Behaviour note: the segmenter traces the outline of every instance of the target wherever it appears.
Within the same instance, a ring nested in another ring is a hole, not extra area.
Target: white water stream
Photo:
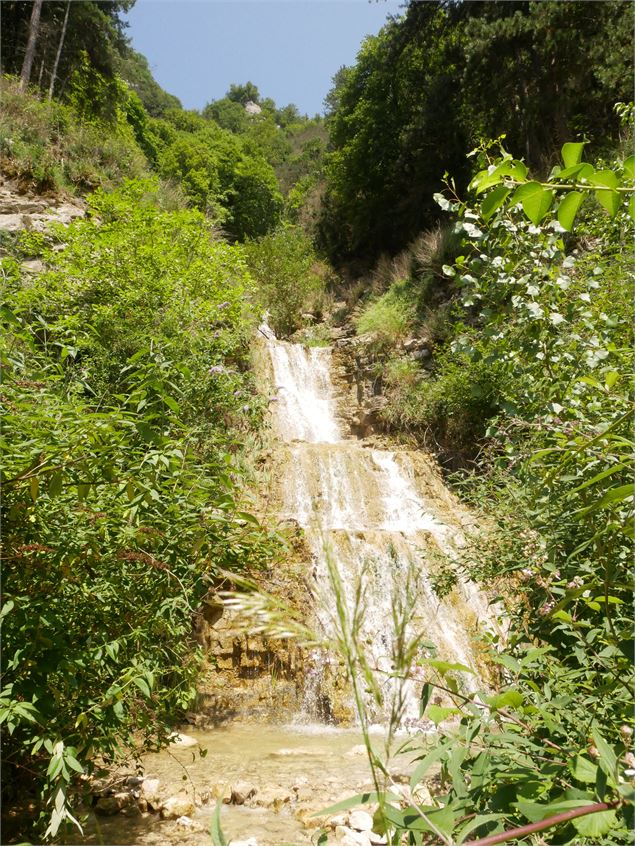
[[[358,641],[363,641],[367,663],[377,671],[378,684],[385,694],[381,705],[369,694],[365,701],[371,722],[388,720],[399,685],[389,675],[395,669],[413,676],[405,685],[404,722],[417,723],[418,697],[424,673],[416,661],[434,658],[460,663],[475,670],[475,675],[463,674],[462,683],[467,690],[476,688],[477,655],[473,639],[479,623],[488,617],[485,602],[473,585],[460,584],[446,600],[438,601],[431,584],[431,562],[451,553],[461,541],[460,524],[448,503],[448,496],[431,469],[423,479],[414,453],[378,449],[346,434],[337,418],[338,402],[330,376],[331,349],[311,348],[276,340],[268,328],[263,326],[278,394],[274,412],[276,430],[280,439],[290,444],[290,459],[283,475],[283,518],[297,521],[303,528],[314,558],[313,571],[317,597],[315,616],[325,633],[335,639],[342,634],[341,609],[338,617],[335,582],[339,582],[349,620],[357,614],[359,621]],[[406,607],[408,637],[422,635],[422,645],[410,667],[398,667],[399,625],[395,618],[395,608]],[[308,699],[324,696],[328,683],[327,665],[333,660],[316,653]]]

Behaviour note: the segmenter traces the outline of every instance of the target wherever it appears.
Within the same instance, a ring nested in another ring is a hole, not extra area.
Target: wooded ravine
[[[239,80],[200,110],[189,110],[155,81],[146,58],[132,48],[124,20],[136,0],[4,0],[0,6],[0,195],[2,480],[1,843],[285,846],[492,846],[497,843],[615,846],[633,841],[635,786],[633,691],[633,228],[635,204],[632,4],[618,0],[409,1],[361,44],[353,65],[335,69],[323,113],[310,117]]]

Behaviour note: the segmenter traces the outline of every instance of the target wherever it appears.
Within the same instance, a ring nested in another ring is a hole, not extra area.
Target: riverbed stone
[[[335,836],[339,846],[370,846],[370,840],[367,833],[354,830],[348,826],[338,826],[335,830]]]
[[[197,746],[199,745],[197,740],[189,735],[177,732],[170,736],[170,747],[185,748]]]
[[[158,778],[144,778],[140,786],[139,785],[140,798],[146,801],[147,805],[151,807],[154,810],[159,810],[161,806],[162,802],[160,793],[161,783]]]
[[[127,791],[122,791],[109,796],[100,797],[94,807],[95,812],[101,815],[108,816],[114,815],[131,806],[135,803],[133,795]]]
[[[251,798],[258,792],[256,786],[246,781],[241,780],[233,784],[231,788],[230,800],[229,804],[242,805]]]
[[[277,813],[285,804],[289,804],[292,800],[292,796],[291,792],[281,787],[267,787],[258,791],[251,801],[251,804],[257,807],[270,807]]]
[[[180,817],[192,815],[195,811],[195,806],[193,801],[187,796],[171,796],[163,804],[161,810],[161,816],[165,819],[177,819]]]
[[[362,810],[353,810],[349,816],[348,823],[351,828],[358,831],[370,831],[373,826],[373,820],[370,814]]]

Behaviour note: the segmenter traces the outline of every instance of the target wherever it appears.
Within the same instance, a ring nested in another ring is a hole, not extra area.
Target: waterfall
[[[263,327],[272,366],[277,395],[274,412],[276,434],[288,446],[281,493],[282,518],[296,521],[303,529],[312,554],[316,621],[327,635],[338,637],[337,603],[333,583],[335,577],[350,619],[357,607],[359,623],[358,640],[363,641],[367,663],[379,676],[382,687],[390,693],[396,640],[399,634],[394,612],[396,605],[406,609],[408,635],[421,635],[420,659],[428,657],[459,663],[477,670],[478,657],[473,644],[476,624],[488,615],[485,602],[473,585],[459,584],[448,598],[440,602],[431,585],[430,560],[436,555],[451,555],[461,541],[460,524],[448,503],[452,501],[429,464],[427,475],[417,471],[417,454],[400,449],[382,450],[344,432],[337,418],[338,403],[331,377],[331,348],[309,348],[275,339],[268,327]],[[315,652],[311,691],[313,698],[323,701],[335,687],[342,687],[341,679],[334,685],[331,667],[337,660]],[[418,698],[423,676],[421,666],[406,683],[402,718],[414,722],[418,717]],[[376,696],[364,695],[370,720],[381,721],[387,717]],[[477,688],[465,675],[464,689]]]

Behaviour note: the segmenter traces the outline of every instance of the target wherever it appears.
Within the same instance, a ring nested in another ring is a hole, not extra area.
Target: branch
[[[610,803],[597,803],[588,805],[555,815],[538,822],[502,832],[483,838],[466,842],[463,846],[492,846],[531,834],[546,829],[575,818],[616,808],[621,804],[618,800]]]

